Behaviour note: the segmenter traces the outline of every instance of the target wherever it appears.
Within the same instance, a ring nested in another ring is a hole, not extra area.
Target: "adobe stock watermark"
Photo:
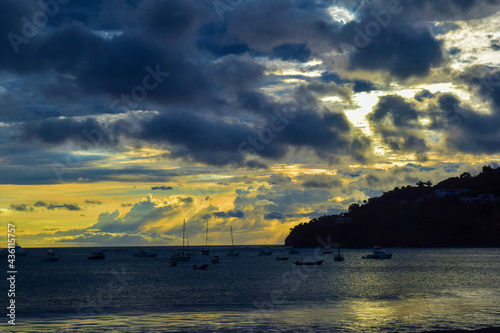
[[[116,299],[116,297],[125,291],[130,285],[130,283],[126,269],[123,265],[119,271],[113,270],[111,272],[111,277],[107,284],[100,289],[96,290],[96,294],[93,296],[86,296],[84,301],[80,302],[76,310],[77,315],[89,320],[90,320],[99,314],[102,314],[107,306],[111,305],[112,301]],[[75,324],[70,323],[56,332],[73,332],[79,328],[82,324],[75,325]]]
[[[111,104],[111,108],[116,111],[119,110],[125,112],[136,107],[147,98],[148,91],[153,91],[165,80],[163,79],[167,77],[171,74],[167,72],[162,72],[158,63],[154,70],[149,66],[145,67],[145,69],[148,74],[145,75],[142,80],[142,84],[136,86],[131,89],[130,94],[122,94],[119,99],[115,99]]]
[[[284,272],[281,277],[281,287],[271,291],[268,301],[253,301],[256,311],[241,319],[237,328],[237,332],[261,332],[260,325],[265,324],[265,320],[278,311],[281,307],[286,305],[289,301],[286,294],[289,292],[296,292],[306,282],[310,279],[313,272],[318,272],[321,266],[317,265],[293,265],[290,269]],[[315,248],[312,256],[303,258],[303,261],[310,262],[325,260],[325,256],[322,254],[323,249],[337,246],[337,244],[331,242],[331,235],[327,235],[326,241],[319,237],[317,239],[320,245]]]
[[[44,28],[48,23],[49,19],[54,17],[60,12],[60,6],[68,4],[71,0],[39,0],[37,3],[41,10],[36,11],[30,19],[25,16],[21,17],[21,24],[20,34],[13,32],[8,32],[7,37],[15,53],[19,53],[19,46],[22,44],[28,44],[30,39],[34,38],[39,33],[39,29]]]
[[[286,126],[290,124],[290,121],[296,117],[294,113],[285,111],[283,112],[273,109],[274,116],[269,119],[267,126],[260,128],[255,136],[249,135],[246,140],[243,141],[239,144],[237,149],[238,153],[242,155],[249,154],[254,156],[261,152],[270,144],[275,140],[276,136],[286,128]]]
[[[358,26],[353,28],[356,33],[354,40],[354,45],[358,48],[365,48],[371,43],[373,39],[379,36],[383,28],[386,28],[391,23],[393,15],[398,15],[403,11],[403,7],[399,0],[388,0],[385,4],[384,8],[377,10],[373,9],[369,12],[374,19],[366,23],[362,29]],[[373,3],[381,4],[384,2],[381,0],[376,0],[371,2]]]
[[[136,107],[147,98],[148,91],[152,91],[157,88],[164,80],[164,78],[170,75],[168,72],[162,72],[159,64],[157,64],[154,69],[149,66],[144,67],[147,73],[143,78],[140,84],[135,86],[130,90],[130,94],[122,94],[119,98],[114,100],[111,104],[111,108],[118,113],[130,111]],[[83,150],[89,150],[96,149],[103,145],[105,140],[105,133],[101,127],[92,129],[83,129],[81,132],[83,140],[79,143]],[[63,183],[63,175],[71,169],[76,168],[82,164],[82,160],[81,156],[74,154],[67,154],[65,158],[65,163],[55,163],[52,167],[59,181]],[[111,123],[105,132],[112,133],[116,123]]]

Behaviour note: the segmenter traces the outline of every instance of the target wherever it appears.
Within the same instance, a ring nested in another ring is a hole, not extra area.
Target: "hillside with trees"
[[[500,168],[494,169],[486,165],[478,176],[472,176],[468,173],[442,181],[434,186],[429,182],[420,181],[414,186],[397,187],[379,197],[372,198],[362,204],[354,203],[350,205],[348,212],[338,215],[332,215],[316,218],[307,223],[302,223],[294,227],[285,241],[285,245],[297,247],[315,247],[319,245],[318,237],[325,240],[329,237],[333,243],[340,243],[342,247],[360,248],[377,245],[391,247],[500,247]]]

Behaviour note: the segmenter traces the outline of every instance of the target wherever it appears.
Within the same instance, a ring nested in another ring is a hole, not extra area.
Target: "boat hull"
[[[320,265],[325,261],[321,260],[320,261],[312,262],[300,262],[296,261],[295,264],[296,265],[302,265],[311,266]]]
[[[385,259],[390,259],[392,258],[392,254],[379,254],[375,255],[368,255],[363,257],[363,259],[376,259],[380,260]]]

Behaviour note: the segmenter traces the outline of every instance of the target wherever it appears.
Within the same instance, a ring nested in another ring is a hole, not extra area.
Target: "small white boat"
[[[15,246],[15,252],[16,256],[27,256],[28,254],[28,252],[23,249],[22,248],[19,244],[16,243]]]
[[[333,252],[334,252],[332,248],[325,248],[325,251],[324,249],[323,254],[333,254]]]
[[[56,253],[51,250],[48,250],[46,255],[42,260],[42,261],[47,262],[56,262],[60,259],[59,258],[56,254]]]
[[[267,248],[262,248],[258,254],[258,256],[268,256],[272,255],[273,252]]]
[[[147,249],[139,249],[141,250],[137,253],[133,254],[134,257],[149,258],[153,258],[157,256],[157,252],[154,252]]]
[[[390,259],[392,258],[392,254],[390,253],[386,253],[381,247],[377,246],[375,246],[374,249],[373,254],[361,257],[364,259]]]

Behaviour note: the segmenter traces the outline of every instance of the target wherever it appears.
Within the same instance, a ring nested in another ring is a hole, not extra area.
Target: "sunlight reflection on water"
[[[256,250],[242,248],[240,258],[223,258],[221,265],[213,265],[206,271],[193,271],[192,264],[208,259],[196,256],[191,261],[174,268],[167,266],[169,252],[160,250],[158,257],[152,260],[136,260],[128,252],[109,253],[105,261],[91,263],[71,253],[72,249],[58,251],[61,255],[61,261],[49,266],[34,256],[24,258],[19,281],[19,317],[15,332],[290,332],[418,332],[441,329],[468,329],[499,325],[500,305],[500,257],[498,249],[390,249],[395,254],[393,259],[385,261],[373,261],[360,259],[367,250],[345,250],[345,261],[339,263],[326,256],[323,266],[298,268],[291,262],[281,262],[272,257],[259,257]],[[92,311],[76,311],[82,302],[93,305]],[[313,256],[313,250],[303,250],[303,257]]]

